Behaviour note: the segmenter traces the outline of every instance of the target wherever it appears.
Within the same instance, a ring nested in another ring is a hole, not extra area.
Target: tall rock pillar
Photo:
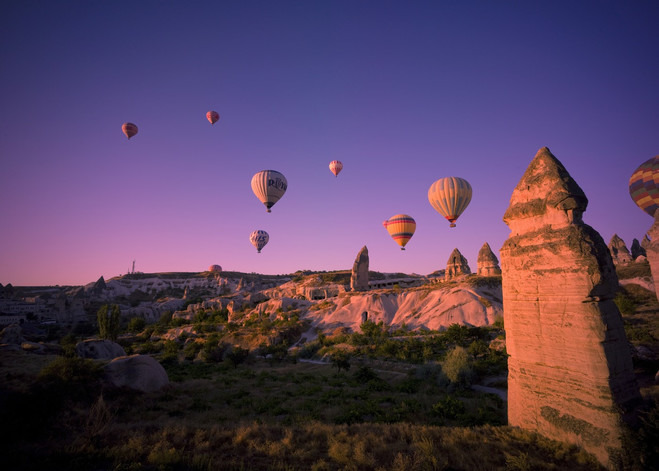
[[[541,148],[513,192],[504,220],[512,232],[500,251],[501,258],[504,319],[508,354],[508,417],[510,425],[536,431],[550,438],[576,444],[591,452],[606,466],[613,466],[611,460],[622,448],[623,418],[631,417],[633,407],[640,398],[621,316],[612,299],[617,288],[618,280],[607,245],[596,231],[581,221],[588,202],[582,190],[548,148]]]
[[[368,276],[369,266],[369,259],[368,250],[365,245],[358,254],[353,265],[350,286],[352,291],[367,291],[369,288],[369,280]]]

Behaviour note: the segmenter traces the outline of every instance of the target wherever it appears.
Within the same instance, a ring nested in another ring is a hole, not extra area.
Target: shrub
[[[118,305],[114,304],[110,306],[106,304],[99,309],[97,313],[97,319],[100,338],[116,341],[119,333],[120,325],[120,310]]]
[[[146,324],[145,320],[143,318],[139,317],[134,317],[129,320],[127,328],[128,331],[136,333],[140,332],[145,328]]]
[[[465,348],[457,346],[448,352],[448,353],[444,361],[441,363],[443,371],[451,382],[460,385],[465,386],[471,383],[473,372],[471,367],[469,354]]]

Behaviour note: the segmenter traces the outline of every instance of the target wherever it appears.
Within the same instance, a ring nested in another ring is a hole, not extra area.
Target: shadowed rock
[[[479,251],[477,261],[477,274],[480,276],[493,276],[501,274],[501,270],[499,265],[499,261],[491,249],[488,243],[486,242]]]
[[[369,259],[368,250],[365,245],[358,254],[353,265],[351,277],[350,286],[352,291],[367,291],[369,288]]]
[[[509,377],[508,416],[510,425],[536,431],[547,437],[580,445],[592,453],[606,466],[612,466],[611,458],[622,449],[623,419],[633,419],[633,408],[640,398],[621,316],[612,299],[617,289],[618,281],[609,250],[599,234],[581,221],[588,202],[582,190],[548,148],[541,148],[513,192],[504,220],[512,232],[501,249],[502,281]]]
[[[633,239],[633,241],[631,247],[631,256],[633,260],[635,260],[639,257],[641,256],[646,257],[646,252],[645,248],[643,248],[637,239]]]
[[[612,259],[615,265],[626,264],[632,261],[631,255],[624,241],[616,234],[614,234],[611,239],[609,243],[608,247],[610,251]]]
[[[472,274],[467,260],[460,252],[456,247],[448,258],[445,274],[445,280],[449,280],[460,277],[465,275]]]
[[[169,383],[168,377],[166,372],[160,363],[151,357],[146,355],[133,355],[116,358],[109,363],[104,368],[104,376],[106,381],[116,387],[125,387],[144,392],[152,392],[157,391]]]
[[[77,355],[82,358],[105,360],[109,360],[126,355],[124,349],[118,344],[109,340],[101,340],[91,339],[82,341],[76,344],[75,350]]]

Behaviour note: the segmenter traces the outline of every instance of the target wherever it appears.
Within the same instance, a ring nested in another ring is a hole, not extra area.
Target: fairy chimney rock
[[[624,241],[616,234],[614,234],[609,243],[608,247],[610,251],[614,264],[616,265],[629,263],[632,259],[631,255]]]
[[[460,252],[457,248],[455,248],[448,259],[445,274],[445,280],[449,280],[465,275],[471,274],[470,268],[467,260]]]
[[[501,274],[501,270],[499,265],[499,261],[491,249],[491,248],[486,241],[479,251],[477,261],[477,274],[480,276],[493,276]]]
[[[369,277],[368,273],[369,269],[369,259],[368,250],[365,245],[358,254],[353,265],[351,277],[350,286],[352,291],[367,291],[369,288]]]
[[[589,202],[584,193],[546,146],[539,150],[513,192],[504,220],[512,232],[500,251],[506,345],[508,353],[508,419],[510,425],[532,430],[550,438],[579,445],[595,455],[606,466],[612,466],[611,457],[622,449],[623,420],[633,418],[633,408],[640,397],[620,313],[613,301],[618,282],[611,256],[601,236],[580,219]]]
[[[636,238],[634,238],[631,247],[631,256],[633,260],[635,260],[639,257],[644,256],[642,257],[646,257],[646,250]]]

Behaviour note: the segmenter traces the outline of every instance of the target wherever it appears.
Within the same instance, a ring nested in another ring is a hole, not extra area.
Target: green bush
[[[127,327],[127,330],[130,332],[137,333],[143,331],[146,325],[146,323],[144,319],[140,317],[134,317],[129,320]]]
[[[441,363],[443,372],[452,383],[463,386],[466,386],[470,384],[472,380],[473,372],[471,365],[470,357],[467,351],[464,347],[457,346],[448,352],[445,359]]]
[[[633,299],[629,296],[624,289],[619,291],[614,299],[614,302],[618,308],[622,315],[633,315],[636,309],[636,304]]]

